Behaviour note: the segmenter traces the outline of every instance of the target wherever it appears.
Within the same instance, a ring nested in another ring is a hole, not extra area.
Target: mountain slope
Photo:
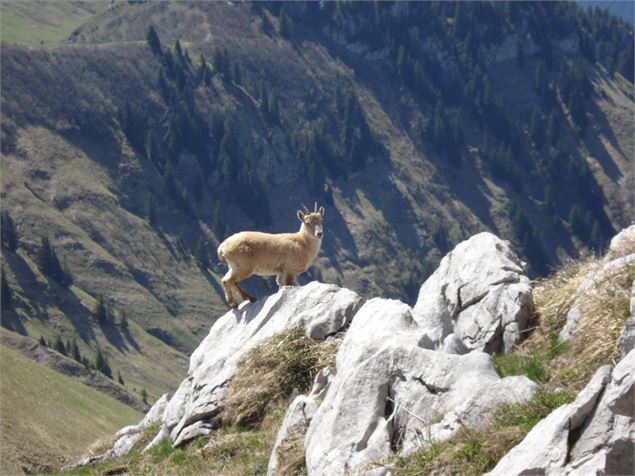
[[[38,472],[75,460],[84,452],[86,447],[101,439],[108,438],[121,427],[137,421],[142,417],[141,413],[93,389],[32,362],[15,351],[0,345],[0,373],[2,380],[0,413],[2,423],[1,466],[2,474],[17,474],[23,471]]]
[[[324,3],[241,3],[121,2],[88,18],[61,46],[49,49],[2,44],[2,200],[20,235],[17,257],[3,252],[3,267],[18,298],[13,322],[32,338],[78,337],[85,353],[100,344],[128,382],[147,388],[153,398],[180,381],[184,353],[189,353],[207,333],[212,319],[226,309],[219,281],[226,270],[217,263],[214,249],[227,234],[248,228],[279,232],[297,229],[296,209],[315,200],[326,206],[326,235],[315,267],[300,279],[342,283],[364,295],[394,296],[412,302],[425,276],[453,244],[478,231],[490,230],[516,243],[536,275],[578,253],[603,247],[607,239],[633,217],[633,29],[621,21],[582,10],[573,3]],[[98,325],[92,309],[99,294],[129,318],[140,348],[117,349]],[[78,290],[89,295],[87,300],[61,290],[56,280],[39,272],[36,257],[47,235]],[[252,279],[246,286],[261,296],[275,288],[271,280]],[[74,303],[67,313],[55,301],[58,294]],[[37,294],[20,276],[23,272],[39,283]],[[37,308],[58,308],[51,322]],[[80,321],[98,337],[82,339]],[[158,35],[158,42],[146,41],[150,25]]]

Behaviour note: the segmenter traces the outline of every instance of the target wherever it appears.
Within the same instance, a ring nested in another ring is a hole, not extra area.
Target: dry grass
[[[563,267],[550,277],[538,281],[533,291],[536,315],[537,330],[527,342],[530,348],[537,335],[548,335],[561,329],[565,325],[567,313],[575,301],[576,291],[590,270],[598,266],[596,257],[587,256],[579,260],[573,260],[566,263]]]
[[[247,425],[259,424],[267,412],[296,395],[308,392],[318,371],[325,367],[329,367],[334,371],[335,363],[335,356],[341,340],[335,339],[322,342],[315,341],[307,336],[301,327],[280,333],[254,349],[240,362],[229,387],[222,416],[223,424],[228,425],[236,424]]]
[[[304,438],[305,434],[297,430],[289,433],[286,438],[278,447],[276,451],[278,459],[278,469],[277,474],[287,476],[303,476],[307,474],[305,457]]]

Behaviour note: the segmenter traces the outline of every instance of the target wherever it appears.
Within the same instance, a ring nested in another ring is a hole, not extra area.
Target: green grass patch
[[[399,459],[395,462],[393,475],[447,474],[478,475],[491,471],[506,453],[523,439],[533,426],[555,409],[573,400],[576,394],[571,391],[554,391],[543,385],[538,388],[533,400],[526,404],[507,405],[497,410],[490,421],[477,429],[462,428],[455,436],[446,441],[433,443],[428,447]]]
[[[550,374],[546,366],[545,359],[541,356],[517,354],[513,352],[508,354],[498,354],[493,357],[495,367],[500,377],[523,375],[538,383],[544,383],[549,380]]]
[[[86,449],[97,441],[110,439],[115,432],[124,426],[138,422],[143,416],[140,412],[94,389],[31,361],[16,351],[0,346],[0,414],[1,418],[0,429],[0,474],[22,473],[21,466],[28,465],[33,472],[51,469],[79,458]],[[24,448],[28,448],[29,460],[26,464],[20,456],[25,454]]]
[[[69,2],[3,1],[0,7],[0,28],[1,34],[0,38],[3,43],[25,44],[32,46],[45,46],[50,47],[58,45],[65,39],[78,27],[93,14],[87,9],[76,8]]]

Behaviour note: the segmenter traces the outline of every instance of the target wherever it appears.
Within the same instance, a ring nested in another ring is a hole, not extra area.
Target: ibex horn
[[[301,204],[305,214],[309,214],[310,213],[307,207],[303,204]]]
[[[317,213],[318,209],[318,205],[316,200],[314,207],[314,213]]]

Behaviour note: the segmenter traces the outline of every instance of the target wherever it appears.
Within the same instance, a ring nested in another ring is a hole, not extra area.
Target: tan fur
[[[272,234],[250,231],[240,232],[229,237],[218,246],[218,258],[229,265],[229,271],[222,280],[226,299],[231,308],[239,306],[235,298],[234,289],[243,299],[256,300],[250,296],[239,286],[239,282],[253,275],[266,276],[276,275],[278,286],[287,285],[292,285],[295,281],[296,276],[306,271],[310,266],[319,252],[321,240],[324,209],[317,210],[316,205],[316,212],[307,214],[298,211],[298,217],[302,223],[299,231],[295,233]]]

